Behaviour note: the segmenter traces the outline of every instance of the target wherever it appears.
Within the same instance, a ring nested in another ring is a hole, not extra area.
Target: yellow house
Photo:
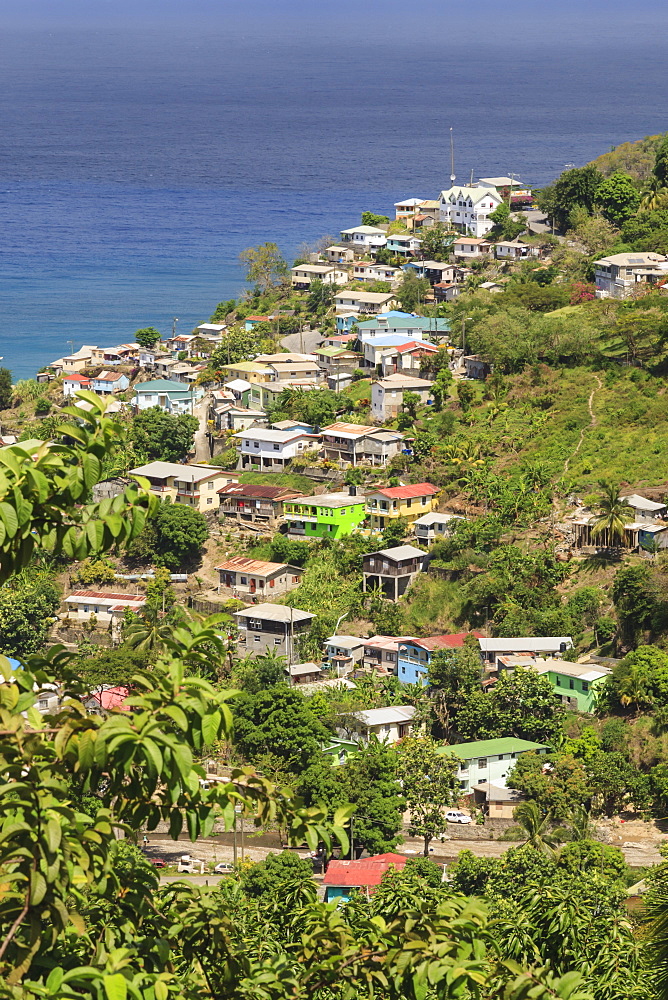
[[[274,370],[264,364],[252,361],[244,361],[222,366],[221,371],[229,375],[229,380],[238,379],[242,379],[252,383],[266,383],[271,381],[274,377]]]
[[[382,530],[394,519],[405,518],[410,524],[418,518],[434,509],[437,501],[438,488],[426,482],[413,485],[392,487],[371,492],[366,498],[366,510],[369,517],[369,523],[372,530]]]
[[[203,465],[186,465],[156,461],[129,471],[131,477],[141,477],[149,481],[151,492],[163,499],[169,497],[172,501],[196,508],[203,513],[217,511],[220,503],[220,497],[218,491],[228,484],[238,482],[238,476],[226,472],[219,467]]]

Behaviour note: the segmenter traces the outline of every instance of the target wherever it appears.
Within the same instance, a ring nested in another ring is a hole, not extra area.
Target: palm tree
[[[526,837],[525,846],[531,846],[549,858],[555,854],[554,846],[559,840],[549,831],[552,820],[552,815],[550,811],[543,817],[534,801],[527,801],[519,804],[513,811],[513,818]]]
[[[633,511],[627,500],[620,495],[619,487],[611,483],[602,482],[600,484],[602,490],[598,504],[598,510],[596,519],[591,527],[591,534],[593,538],[604,535],[608,544],[612,544],[616,541],[621,543],[624,539],[625,525],[627,520],[633,516]]]
[[[641,193],[641,198],[639,206],[641,210],[653,210],[665,207],[668,202],[668,190],[656,176],[652,176],[647,182],[645,189]]]

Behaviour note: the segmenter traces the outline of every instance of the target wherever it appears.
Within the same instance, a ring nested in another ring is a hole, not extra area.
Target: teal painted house
[[[299,498],[284,503],[284,516],[289,525],[288,534],[293,537],[318,538],[340,538],[351,533],[360,527],[366,515],[364,496],[340,492]]]

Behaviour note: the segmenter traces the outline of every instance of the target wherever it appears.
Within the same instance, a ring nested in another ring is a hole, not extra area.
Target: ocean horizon
[[[30,377],[46,363],[86,343],[105,345],[131,340],[136,329],[150,324],[168,334],[176,316],[180,332],[207,320],[219,300],[238,296],[245,285],[237,257],[243,248],[268,240],[276,242],[291,262],[299,245],[356,224],[365,208],[391,215],[394,201],[411,196],[433,198],[449,183],[449,128],[454,128],[457,179],[512,173],[534,187],[549,183],[568,163],[582,164],[619,143],[668,129],[662,108],[668,87],[662,67],[668,16],[640,19],[634,30],[607,20],[605,29],[588,38],[568,27],[568,4],[543,25],[550,38],[549,55],[541,45],[540,24],[518,31],[507,23],[469,47],[413,29],[404,38],[392,35],[401,9],[390,4],[394,13],[374,44],[355,33],[355,22],[316,36],[297,31],[258,21],[245,33],[224,21],[180,22],[176,17],[128,24],[9,22],[0,43],[0,104],[4,126],[0,152],[0,220],[3,236],[0,265],[0,354],[16,379]]]

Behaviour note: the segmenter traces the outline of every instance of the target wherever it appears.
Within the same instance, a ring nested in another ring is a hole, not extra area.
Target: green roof
[[[511,753],[520,753],[537,750],[550,750],[549,746],[511,737],[508,737],[443,746],[439,747],[437,752],[456,755],[463,760],[467,760],[478,757],[488,757]]]
[[[347,349],[334,346],[322,348],[316,349],[316,354],[328,357],[334,357],[341,354],[355,353]]]
[[[190,389],[188,385],[183,383],[167,380],[154,380],[140,383],[135,386],[135,391],[152,393],[161,392],[174,393],[172,392],[184,393],[190,395]]]
[[[243,362],[239,362],[235,364],[224,365],[222,369],[231,369],[235,371],[239,370],[253,372],[267,372],[271,370],[266,365],[250,361],[245,361]]]

